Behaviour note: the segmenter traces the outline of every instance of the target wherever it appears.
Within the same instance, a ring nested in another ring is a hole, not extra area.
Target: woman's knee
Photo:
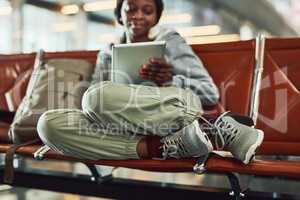
[[[90,134],[89,129],[90,131],[91,125],[89,120],[81,110],[73,109],[58,109],[56,110],[51,110],[44,113],[39,119],[37,126],[37,130],[40,138],[43,142],[54,150],[63,153],[68,152],[69,147],[81,141],[84,142],[86,141],[79,139],[84,135]]]
[[[110,109],[112,105],[118,104],[118,98],[120,98],[120,85],[107,81],[105,81],[91,86],[84,94],[82,100],[82,106],[83,112],[88,114],[91,113],[100,113]]]
[[[57,133],[56,129],[58,129],[57,123],[56,125],[55,122],[55,115],[56,117],[60,114],[58,111],[54,110],[49,110],[51,111],[46,111],[46,112],[42,114],[38,121],[37,126],[37,131],[40,138],[44,143],[49,143],[47,142],[53,141],[54,134]]]
[[[106,82],[100,82],[96,84],[95,84],[88,88],[88,89],[84,94],[82,98],[82,108],[84,112],[88,112],[95,111],[97,106],[97,103],[100,102],[101,102],[101,97],[106,84],[108,83]]]
[[[47,111],[43,114],[41,116],[38,121],[37,125],[37,129],[40,139],[45,143],[51,143],[58,142],[62,141],[63,135],[68,133],[72,129],[78,129],[78,127],[73,127],[76,125],[80,124],[80,116],[84,114],[79,110],[71,109],[58,109],[56,110],[51,110]]]

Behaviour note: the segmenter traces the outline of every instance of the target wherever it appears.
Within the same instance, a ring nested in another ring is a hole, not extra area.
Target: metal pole
[[[262,34],[258,34],[260,35],[256,38],[255,58],[255,65],[253,81],[252,86],[252,92],[250,106],[250,116],[253,120],[254,121],[254,125],[256,125],[258,116],[259,102],[259,95],[261,84],[262,75],[263,71],[264,60],[265,44],[265,38]]]
[[[11,37],[12,47],[12,52],[15,53],[21,53],[23,50],[23,43],[24,23],[24,19],[23,10],[24,0],[12,0],[10,1],[12,9],[11,22],[12,22],[11,31],[12,39]]]

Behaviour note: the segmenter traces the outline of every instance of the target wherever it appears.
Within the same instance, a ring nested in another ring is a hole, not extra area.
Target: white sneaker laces
[[[164,138],[163,141],[163,146],[161,147],[163,150],[163,154],[162,152],[163,159],[167,159],[169,157],[173,157],[178,159],[185,156],[188,152],[185,147],[183,143],[182,139],[179,135],[179,137],[174,137]]]
[[[215,135],[214,139],[215,147],[219,150],[223,150],[225,146],[230,146],[233,141],[234,141],[236,137],[239,132],[238,128],[231,123],[226,121],[223,121],[223,117],[230,112],[224,112],[216,119],[214,123],[209,122],[208,120],[200,116],[201,119],[206,122],[207,127],[203,127],[202,129],[208,134],[212,134],[214,137]],[[169,136],[171,137],[167,137],[162,140],[163,144],[161,148],[163,149],[163,154],[162,152],[163,159],[170,157],[178,158],[187,157],[189,152],[188,151],[185,146],[184,147],[183,141],[181,136]]]
[[[234,140],[236,136],[239,131],[238,131],[237,127],[230,123],[226,121],[223,121],[222,118],[229,112],[225,112],[221,114],[214,123],[209,122],[209,121],[204,118],[200,116],[200,118],[206,122],[209,127],[205,127],[204,129],[209,131],[206,132],[215,136],[214,142],[217,149],[218,150],[223,150],[226,145],[230,145]]]

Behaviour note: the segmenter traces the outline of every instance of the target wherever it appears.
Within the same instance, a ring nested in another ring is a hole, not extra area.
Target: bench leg
[[[112,170],[113,172],[114,167],[95,165],[90,165],[86,164],[86,165],[90,171],[92,175],[91,180],[99,183],[103,183],[105,182],[113,179]]]
[[[229,180],[232,190],[232,191],[228,194],[234,198],[231,198],[235,200],[239,200],[244,197],[245,197],[245,194],[243,193],[242,192],[239,181],[238,177],[233,173],[231,171],[230,173],[226,173],[227,176]]]

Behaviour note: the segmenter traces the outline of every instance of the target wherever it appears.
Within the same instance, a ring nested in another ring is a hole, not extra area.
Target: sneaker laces
[[[188,154],[188,152],[185,147],[183,143],[182,137],[181,136],[177,137],[173,137],[172,136],[164,138],[163,137],[162,143],[163,141],[163,145],[160,148],[164,149],[162,153],[163,159],[167,159],[169,157],[177,158],[178,159],[182,157],[183,157]]]
[[[233,125],[233,124],[226,121],[223,121],[222,119],[225,115],[229,113],[229,111],[221,114],[214,123],[209,122],[209,121],[204,118],[200,116],[201,119],[206,122],[209,127],[206,127],[203,129],[208,130],[207,133],[211,134],[216,137],[215,138],[214,140],[215,146],[217,149],[218,150],[223,150],[225,146],[230,146],[231,142],[232,143],[239,132],[239,131],[236,126]]]

